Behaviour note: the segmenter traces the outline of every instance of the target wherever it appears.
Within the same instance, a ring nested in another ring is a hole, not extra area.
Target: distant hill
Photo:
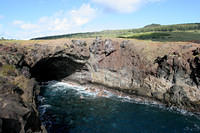
[[[160,24],[152,24],[144,26],[144,28],[151,28],[161,26]]]
[[[51,39],[70,38],[93,38],[98,36],[99,37],[105,37],[124,38],[133,38],[145,40],[145,39],[159,41],[185,41],[200,40],[200,23],[188,23],[186,24],[181,24],[167,25],[153,24],[147,25],[142,28],[133,29],[115,30],[106,30],[98,32],[90,32],[82,33],[66,34],[62,35],[50,36],[36,38],[30,39],[33,40],[44,40]]]

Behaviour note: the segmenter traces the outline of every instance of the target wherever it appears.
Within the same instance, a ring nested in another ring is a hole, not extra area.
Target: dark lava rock
[[[190,110],[190,111],[194,109],[197,110],[199,109],[195,107],[199,107],[199,105],[198,104],[194,105],[192,101],[188,98],[186,91],[182,86],[175,85],[171,87],[168,92],[164,94],[164,99],[166,103],[170,106],[175,106],[181,108]]]
[[[112,43],[112,40],[108,39],[110,40],[105,40],[104,44],[105,50],[105,55],[108,56],[115,51],[115,49]]]
[[[27,67],[25,66],[21,69],[21,73],[27,78],[31,78],[30,69]]]
[[[28,45],[21,48],[16,45],[10,46],[0,46],[0,132],[18,132],[22,133],[27,132],[42,132],[41,125],[35,103],[35,99],[37,84],[34,78],[35,78],[39,81],[54,80],[56,79],[61,80],[64,78],[71,79],[79,82],[92,83],[130,93],[146,97],[150,97],[166,103],[170,106],[175,106],[195,111],[200,111],[200,87],[200,50],[197,45],[187,48],[179,47],[179,51],[172,50],[164,53],[160,52],[156,53],[155,47],[161,46],[165,48],[166,45],[146,45],[141,43],[144,47],[129,45],[127,45],[133,41],[123,41],[120,45],[117,41],[113,41],[109,39],[103,41],[101,38],[97,38],[90,44],[86,44],[86,41],[77,40],[73,40],[69,47],[62,45],[44,45],[38,44]],[[8,129],[12,129],[13,127],[17,127],[12,130],[8,131]]]
[[[103,54],[104,53],[103,48],[103,40],[99,38],[98,38],[94,40],[89,49],[90,49],[90,52],[94,54]]]
[[[200,48],[196,48],[198,49],[193,50],[193,55],[195,56],[200,54]]]
[[[122,42],[120,45],[121,48],[124,48],[128,45],[129,41],[127,40],[123,41]]]
[[[72,42],[74,45],[81,46],[86,46],[87,44],[85,41],[81,40],[72,40]]]

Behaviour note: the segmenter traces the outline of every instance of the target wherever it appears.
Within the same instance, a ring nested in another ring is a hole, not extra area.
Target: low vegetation
[[[0,75],[3,76],[16,76],[16,70],[14,66],[12,65],[3,65],[0,69]]]
[[[150,32],[140,33],[130,34],[119,36],[121,38],[125,38],[132,39],[132,38],[136,39],[145,40],[160,41],[164,42],[169,41],[185,41],[196,42],[200,42],[200,32],[195,32],[191,31],[189,32]]]
[[[126,38],[130,39],[132,38],[144,40],[161,41],[191,41],[200,42],[200,23],[193,23],[189,24],[185,24],[167,25],[153,24],[145,26],[146,27],[136,29],[116,30],[107,30],[99,32],[93,32],[81,33],[69,34],[63,35],[51,36],[36,38],[30,39],[33,40],[47,40],[51,39],[70,38],[94,38],[98,36],[99,37],[105,37],[122,38]]]

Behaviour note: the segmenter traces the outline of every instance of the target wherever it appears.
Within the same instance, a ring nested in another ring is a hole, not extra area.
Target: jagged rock
[[[2,77],[0,77],[0,86],[1,84],[0,89],[0,94],[12,94],[16,93],[20,95],[22,95],[24,93],[22,89],[21,89],[17,86],[14,85],[7,82],[9,80]]]
[[[128,45],[129,41],[127,40],[123,41],[122,42],[120,45],[121,48],[124,48]]]
[[[21,70],[21,73],[27,78],[31,78],[30,69],[28,67],[24,66],[23,66]]]
[[[17,128],[10,132],[44,132],[41,127],[38,114],[35,103],[35,97],[38,86],[36,81],[56,80],[72,80],[84,84],[96,84],[128,93],[133,95],[137,95],[145,97],[153,98],[165,103],[170,106],[174,106],[196,112],[200,112],[200,50],[199,45],[190,44],[188,48],[186,44],[181,45],[177,44],[173,44],[173,49],[167,49],[167,44],[157,45],[148,45],[141,43],[142,47],[138,44],[127,41],[105,40],[97,38],[90,44],[86,41],[78,40],[74,40],[70,43],[66,45],[31,44],[20,47],[16,45],[10,46],[0,46],[0,127],[0,131],[9,133],[8,129],[15,127]],[[163,51],[158,50],[163,47]],[[8,125],[8,122],[13,124]]]
[[[34,102],[35,96],[35,88],[36,86],[33,79],[30,79],[30,75],[29,70],[27,67],[24,59],[23,50],[19,50],[14,48],[9,48],[7,49],[6,46],[2,46],[3,48],[9,51],[2,51],[0,54],[0,60],[1,64],[0,71],[0,132],[5,133],[14,133],[37,132],[43,132],[41,129],[41,124],[39,119],[39,115],[36,109],[35,100]],[[24,77],[25,80],[21,80],[21,78],[18,84],[16,79],[20,77]]]
[[[28,132],[28,130],[32,132],[40,131],[40,124],[39,117],[37,111],[32,109],[32,105],[29,103],[24,103],[18,94],[12,94],[6,93],[8,94],[0,94],[0,118],[2,121],[2,129],[1,127],[2,132],[9,133],[15,132],[18,133],[23,133]],[[33,119],[35,120],[32,120]]]
[[[199,104],[194,104],[194,102],[189,95],[188,90],[189,89],[183,86],[175,85],[171,87],[167,92],[167,93],[164,94],[164,100],[168,105],[169,106],[173,106],[192,111],[199,111],[199,106],[200,108]]]
[[[104,44],[105,50],[105,55],[108,56],[115,51],[115,49],[112,43],[112,40],[108,39],[110,40],[105,40]]]
[[[75,45],[82,47],[82,46],[86,46],[87,44],[85,41],[81,40],[72,40],[72,43]]]
[[[96,55],[100,55],[105,54],[107,56],[111,54],[111,53],[115,51],[115,47],[113,45],[112,40],[109,39],[104,41],[99,38],[97,38],[97,39],[93,41],[92,45],[90,47],[90,52]]]
[[[94,54],[103,54],[104,53],[103,48],[103,40],[100,39],[100,38],[96,38],[98,39],[94,40],[89,49],[90,49],[90,52]]]
[[[192,51],[194,56],[196,56],[200,54],[200,48],[198,48]]]

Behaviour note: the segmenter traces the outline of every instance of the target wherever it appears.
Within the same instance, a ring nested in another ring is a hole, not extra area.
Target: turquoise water
[[[41,119],[43,123],[46,127],[49,133],[200,133],[200,119],[190,114],[183,114],[176,112],[170,111],[166,109],[157,107],[150,105],[140,104],[135,102],[131,99],[126,97],[120,97],[107,91],[104,91],[103,96],[98,96],[99,93],[98,90],[92,91],[82,87],[73,86],[66,84],[58,82],[51,82],[41,88],[41,96],[39,96],[40,105],[39,108],[41,115]]]

